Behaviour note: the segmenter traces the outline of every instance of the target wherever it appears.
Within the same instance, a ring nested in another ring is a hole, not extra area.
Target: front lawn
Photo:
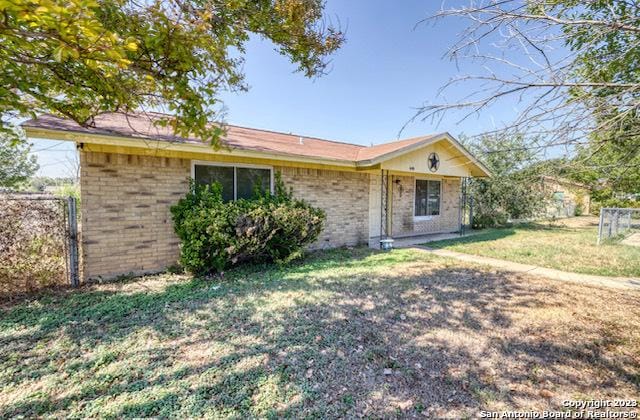
[[[317,253],[290,267],[251,267],[228,272],[222,281],[192,279],[184,275],[159,275],[50,295],[0,309],[0,417],[26,416],[71,417],[317,417],[476,416],[481,409],[560,410],[563,399],[614,399],[640,398],[640,293],[588,287],[483,269],[408,250],[385,253],[362,249]]]
[[[468,237],[428,243],[424,245],[431,248],[452,250],[464,253],[484,256],[578,273],[608,276],[640,277],[640,247],[631,246],[618,243],[607,243],[597,246],[597,219],[585,217],[546,223],[531,223],[505,228],[489,229]]]

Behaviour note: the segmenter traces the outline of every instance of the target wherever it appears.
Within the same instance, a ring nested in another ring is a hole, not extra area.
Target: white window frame
[[[425,221],[432,220],[438,218],[442,215],[443,187],[443,178],[423,177],[414,177],[414,187],[412,205],[412,209],[413,217],[414,221]],[[440,193],[439,202],[438,215],[434,215],[418,216],[416,214],[415,204],[417,187],[417,180],[436,181],[440,181],[440,188],[439,195]]]
[[[270,172],[270,191],[272,195],[274,192],[274,173],[273,166],[265,165],[244,164],[240,164],[224,162],[209,161],[195,160],[191,160],[191,178],[195,181],[195,169],[196,165],[203,166],[209,166],[232,167],[234,168],[233,175],[233,186],[234,190],[233,199],[235,202],[237,199],[237,168],[262,169],[268,169]]]

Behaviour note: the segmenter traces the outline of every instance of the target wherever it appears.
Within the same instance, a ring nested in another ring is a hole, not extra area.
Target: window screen
[[[237,199],[249,199],[253,197],[255,192],[258,191],[262,193],[270,190],[271,176],[271,172],[269,169],[247,168],[241,168],[239,166],[236,170],[237,182]]]
[[[222,196],[224,201],[232,201],[234,198],[234,168],[232,167],[206,165],[195,165],[195,181],[200,184],[212,184],[216,182],[220,183],[222,187]]]
[[[207,165],[195,165],[194,171],[195,181],[200,184],[211,184],[217,181],[222,187],[222,194],[224,202],[242,198],[247,199],[253,198],[255,191],[270,191],[271,185],[271,169]]]
[[[415,216],[431,216],[440,214],[440,198],[441,182],[439,181],[423,180],[416,180],[415,201]]]

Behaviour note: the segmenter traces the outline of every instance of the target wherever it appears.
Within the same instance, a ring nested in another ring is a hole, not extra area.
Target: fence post
[[[70,195],[67,199],[68,223],[69,259],[69,280],[72,287],[78,287],[79,283],[79,268],[78,245],[77,213],[76,199]]]
[[[602,232],[604,215],[604,209],[602,208],[601,207],[600,214],[598,229],[598,232],[597,245],[600,245],[601,241]]]

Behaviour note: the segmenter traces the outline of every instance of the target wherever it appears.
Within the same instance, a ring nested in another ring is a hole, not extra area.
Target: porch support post
[[[393,176],[388,174],[387,179],[388,184],[387,191],[387,198],[386,202],[387,206],[387,237],[391,238],[393,235],[393,223],[392,225],[393,217]]]
[[[473,194],[468,195],[469,207],[469,231],[473,230],[474,207],[474,199]]]
[[[379,234],[382,241],[386,236],[386,190],[385,171],[381,169],[380,196],[380,225]]]
[[[465,206],[466,186],[466,182],[467,178],[461,178],[460,183],[459,206],[458,210],[459,232],[462,237],[464,234],[464,222]]]
[[[386,239],[390,237],[392,233],[392,217],[391,213],[392,187],[388,170],[381,170],[380,201],[380,239]]]

